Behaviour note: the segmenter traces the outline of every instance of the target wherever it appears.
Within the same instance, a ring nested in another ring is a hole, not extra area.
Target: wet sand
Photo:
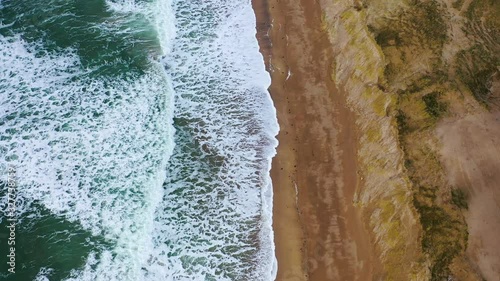
[[[356,144],[358,140],[355,129],[355,115],[346,108],[344,95],[331,80],[331,65],[333,61],[333,50],[325,32],[321,28],[321,8],[316,1],[304,0],[252,0],[257,19],[257,36],[267,69],[272,77],[270,92],[276,107],[280,128],[278,154],[273,160],[271,175],[274,187],[273,224],[278,264],[277,280],[316,280],[320,281],[335,280],[372,280],[374,269],[373,251],[370,240],[359,211],[352,203],[357,184]]]

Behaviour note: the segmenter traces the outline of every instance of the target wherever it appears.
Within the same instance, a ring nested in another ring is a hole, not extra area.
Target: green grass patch
[[[429,255],[431,262],[431,281],[437,281],[446,280],[450,275],[450,271],[449,266],[455,257],[465,250],[466,240],[466,228],[463,222],[434,202],[437,196],[436,193],[439,187],[421,187],[414,199],[414,204],[420,215],[420,221],[424,231],[422,239],[422,249]]]
[[[409,131],[410,127],[408,125],[408,118],[404,113],[402,110],[397,110],[396,119],[399,135],[402,136],[403,136],[410,132]]]
[[[447,26],[443,17],[444,13],[442,7],[434,0],[426,1],[414,1],[410,8],[402,13],[396,18],[388,20],[386,25],[381,29],[377,31],[374,27],[370,27],[370,31],[374,32],[377,43],[381,46],[387,46],[391,40],[395,41],[396,45],[412,45],[416,42],[421,44],[425,42],[435,42],[444,43],[447,38]]]
[[[399,46],[401,43],[401,38],[399,37],[399,33],[395,30],[391,29],[382,30],[382,31],[376,35],[375,39],[378,45],[382,47],[385,47],[390,45],[394,45]],[[394,42],[394,44],[390,43]]]
[[[410,85],[408,87],[406,90],[407,92],[412,93],[420,92],[421,91],[427,87],[435,83],[435,79],[433,79],[433,77],[429,75],[425,75]]]
[[[497,67],[500,63],[500,60],[495,55],[490,53],[486,48],[478,44],[467,50],[461,51],[457,56],[459,65],[457,73],[460,79],[469,89],[476,100],[484,105],[488,105],[491,97],[492,97],[491,86],[493,76],[497,71]]]
[[[425,109],[428,114],[435,118],[437,118],[447,111],[447,104],[443,102],[440,101],[439,98],[442,94],[438,92],[432,92],[422,97],[422,99],[425,104]]]
[[[464,0],[454,0],[456,1],[452,4],[453,8],[458,9],[456,10],[460,10],[464,2]]]
[[[477,72],[471,73],[472,75],[466,80],[466,84],[471,91],[475,99],[484,104],[488,104],[492,94],[490,89],[493,75],[497,71],[495,66],[491,66],[485,69],[479,70]]]
[[[473,0],[467,10],[465,16],[471,20],[475,20],[480,18],[484,22],[486,26],[496,29],[500,29],[500,1],[496,0]]]
[[[443,43],[447,38],[447,26],[443,17],[444,13],[443,10],[436,0],[429,1],[418,1],[415,8],[412,20],[416,28],[423,34],[425,38]]]
[[[461,209],[468,209],[468,201],[467,194],[461,189],[453,189],[451,192],[452,197],[452,201],[455,205]]]

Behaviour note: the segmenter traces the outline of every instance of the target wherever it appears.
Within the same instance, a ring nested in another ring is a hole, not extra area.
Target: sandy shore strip
[[[331,80],[331,64],[333,60],[333,50],[325,32],[321,28],[321,7],[315,1],[301,0],[252,0],[257,19],[257,35],[266,66],[272,77],[270,92],[276,107],[280,128],[278,152],[273,161],[271,173],[274,189],[273,227],[275,233],[276,253],[278,264],[277,280],[316,280],[320,281],[335,280],[371,280],[378,263],[373,259],[371,242],[359,212],[352,203],[357,181],[355,115],[346,108],[344,95]]]

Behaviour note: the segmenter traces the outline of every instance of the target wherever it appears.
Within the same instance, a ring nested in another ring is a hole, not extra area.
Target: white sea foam
[[[42,267],[39,271],[34,280],[35,281],[50,281],[49,277],[47,276],[50,276],[54,270],[52,268],[48,268]]]
[[[119,14],[142,14],[150,21],[151,25],[155,27],[162,50],[162,56],[170,53],[173,40],[175,36],[175,20],[174,22],[175,14],[173,16],[171,0],[159,0],[146,2],[134,0],[106,0],[106,4],[109,10]]]
[[[269,175],[270,164],[277,144],[275,137],[278,131],[275,111],[267,89],[271,81],[265,69],[255,36],[255,18],[250,1],[174,1],[177,18],[178,28],[172,54],[166,61],[170,68],[176,94],[175,114],[179,124],[176,150],[169,163],[165,196],[157,215],[155,248],[157,249],[155,264],[167,264],[170,269],[166,274],[176,280],[273,280],[276,273],[272,227],[272,187]]]
[[[46,53],[42,44],[24,42],[20,36],[6,37],[0,36],[0,130],[3,136],[0,140],[0,170],[4,173],[8,166],[14,166],[18,176],[18,198],[22,203],[18,209],[19,215],[29,210],[35,201],[55,215],[80,224],[83,228],[111,242],[113,247],[100,254],[92,253],[83,269],[75,269],[70,280],[146,280],[142,268],[148,264],[152,247],[152,235],[154,212],[162,197],[166,165],[173,148],[173,92],[162,65],[152,60],[150,70],[134,79],[117,77],[101,78],[90,75],[93,70],[83,67],[76,52],[70,49]],[[43,271],[36,277],[41,280],[52,272]]]

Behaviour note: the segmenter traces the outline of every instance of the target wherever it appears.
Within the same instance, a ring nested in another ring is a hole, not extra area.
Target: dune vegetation
[[[366,0],[353,2],[337,0],[332,9],[325,12],[322,28],[327,31],[338,53],[334,63],[332,79],[346,90],[350,107],[358,116],[357,122],[361,137],[358,154],[362,184],[358,189],[358,204],[363,210],[374,237],[375,244],[384,268],[380,275],[385,280],[444,280],[455,277],[459,280],[482,280],[481,275],[465,256],[468,234],[464,213],[468,208],[466,191],[461,186],[453,186],[448,182],[439,155],[440,143],[435,134],[436,125],[447,117],[461,115],[484,109],[499,108],[499,98],[492,89],[492,85],[499,80],[500,52],[500,2],[489,0],[415,0],[397,1]]]

